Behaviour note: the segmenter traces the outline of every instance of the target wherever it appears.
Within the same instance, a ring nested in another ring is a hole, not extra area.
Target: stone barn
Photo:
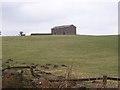
[[[72,25],[65,25],[61,26],[56,26],[51,29],[51,34],[54,35],[76,35],[76,26]]]

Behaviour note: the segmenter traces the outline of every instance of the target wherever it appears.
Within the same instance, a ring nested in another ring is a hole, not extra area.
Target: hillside
[[[54,36],[27,36],[23,37],[15,36],[7,36],[2,38],[3,58],[3,67],[5,61],[10,58],[20,63],[24,63],[22,62],[29,63],[44,64],[48,63],[53,64],[64,64],[74,66],[72,67],[76,69],[76,73],[78,76],[82,74],[81,73],[88,76],[97,76],[106,75],[113,76],[117,76],[118,60],[118,37],[116,36],[56,36],[52,35]]]

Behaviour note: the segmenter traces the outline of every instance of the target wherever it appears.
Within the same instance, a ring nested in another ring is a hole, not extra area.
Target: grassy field
[[[2,46],[3,52],[2,51],[3,62],[3,67],[5,61],[10,58],[20,63],[24,62],[30,64],[30,63],[43,64],[49,63],[52,64],[59,64],[57,65],[65,64],[73,67],[75,69],[73,69],[76,75],[81,76],[81,75],[86,76],[100,76],[104,75],[113,76],[117,76],[118,74],[118,36],[79,36],[81,35],[75,36],[56,36],[52,35],[54,36],[27,36],[23,37],[17,36],[6,36],[2,37]]]

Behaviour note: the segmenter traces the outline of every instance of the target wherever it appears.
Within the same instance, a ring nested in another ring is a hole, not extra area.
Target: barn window
[[[63,30],[63,35],[65,35],[65,32]]]

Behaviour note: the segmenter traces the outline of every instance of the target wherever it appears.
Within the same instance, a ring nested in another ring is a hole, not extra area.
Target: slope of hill
[[[3,53],[2,51],[3,59],[3,63],[8,59],[10,58],[20,63],[24,62],[27,63],[46,64],[46,63],[55,64],[61,64],[72,65],[76,70],[76,74],[79,75],[81,74],[79,73],[84,73],[88,75],[89,76],[108,75],[111,76],[117,76],[118,72],[118,37],[116,36],[56,36],[52,35],[54,36],[27,36],[23,37],[15,36],[11,36],[3,37],[2,40],[3,41],[2,43]]]

